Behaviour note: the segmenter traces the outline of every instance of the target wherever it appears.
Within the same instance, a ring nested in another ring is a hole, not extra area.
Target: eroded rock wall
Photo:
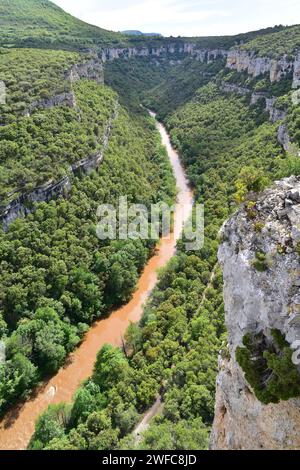
[[[300,54],[296,54],[293,58],[285,55],[277,59],[273,59],[269,57],[260,57],[254,52],[250,52],[238,49],[234,49],[229,51],[227,59],[227,68],[241,72],[245,72],[249,75],[255,77],[265,74],[269,74],[271,83],[277,82],[284,78],[290,73],[293,77],[293,88],[300,86]]]
[[[247,334],[263,333],[267,338],[271,338],[271,331],[275,329],[279,330],[291,346],[300,338],[300,258],[299,253],[300,231],[300,177],[291,177],[278,182],[258,199],[255,208],[255,218],[251,217],[244,206],[224,225],[221,236],[222,240],[219,251],[219,261],[223,268],[224,278],[224,295],[228,341],[228,351],[220,357],[220,365],[217,383],[216,410],[211,442],[211,449],[300,449],[300,399],[293,399],[275,404],[264,405],[256,397],[244,377],[244,373],[235,360],[236,347],[242,346],[243,337]],[[257,252],[265,252],[267,269],[261,273],[253,264]]]
[[[209,63],[219,58],[227,58],[227,56],[229,51],[224,49],[208,49],[200,48],[194,43],[186,43],[179,45],[175,43],[171,43],[158,47],[139,47],[117,48],[108,48],[104,49],[99,53],[99,57],[104,64],[107,61],[123,58],[142,57],[161,57],[171,55],[180,54],[189,55],[199,61]]]

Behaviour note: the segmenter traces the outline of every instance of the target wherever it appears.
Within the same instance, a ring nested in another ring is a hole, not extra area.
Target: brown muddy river
[[[157,122],[157,127],[168,153],[176,178],[178,193],[175,215],[175,227],[174,234],[170,237],[162,238],[157,248],[156,254],[150,259],[143,272],[138,283],[137,288],[130,302],[121,308],[111,313],[109,318],[96,322],[88,332],[83,342],[75,352],[70,355],[66,363],[53,378],[39,386],[31,397],[24,403],[11,410],[0,423],[0,450],[22,450],[26,448],[34,431],[34,427],[36,420],[49,404],[56,404],[62,402],[70,402],[80,383],[91,375],[96,356],[100,348],[107,343],[117,346],[122,345],[122,339],[130,322],[138,322],[142,315],[143,306],[147,300],[157,281],[157,273],[159,269],[165,266],[175,253],[177,240],[180,234],[178,228],[184,220],[188,218],[191,212],[193,203],[193,194],[189,187],[184,171],[176,151],[172,148],[169,137],[163,125]]]

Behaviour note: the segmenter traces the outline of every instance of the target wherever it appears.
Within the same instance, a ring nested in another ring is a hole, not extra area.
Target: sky
[[[53,0],[56,4],[75,16],[87,22],[109,30],[118,31],[136,29],[146,32],[157,32],[167,36],[195,36],[236,34],[279,24],[289,25],[300,23],[300,0],[294,0],[165,0]]]

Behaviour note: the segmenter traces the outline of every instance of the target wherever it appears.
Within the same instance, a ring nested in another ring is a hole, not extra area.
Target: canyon
[[[71,402],[74,394],[82,382],[89,377],[92,373],[98,351],[104,344],[110,344],[121,347],[124,336],[130,323],[140,321],[144,306],[158,280],[158,271],[166,265],[176,252],[176,245],[181,232],[176,230],[161,238],[154,255],[148,262],[139,280],[138,285],[131,300],[124,306],[112,312],[108,318],[99,321],[92,326],[79,348],[69,357],[65,366],[51,379],[42,383],[27,401],[12,409],[0,422],[0,450],[21,450],[26,448],[34,431],[35,423],[41,413],[51,404],[57,404],[64,401]],[[177,152],[173,149],[168,135],[162,124],[156,122],[163,144],[167,151],[176,179],[178,193],[174,218],[180,224],[185,222],[190,217],[193,205],[193,194],[190,188]]]
[[[227,68],[239,72],[244,72],[254,77],[269,73],[271,83],[282,80],[288,73],[293,73],[293,88],[300,86],[300,56],[296,55],[292,60],[288,60],[286,56],[276,59],[258,57],[252,52],[243,51],[238,49],[231,50],[219,49],[202,49],[195,43],[171,43],[158,47],[105,48],[93,54],[92,58],[74,65],[67,71],[65,78],[71,84],[83,78],[94,80],[99,84],[103,84],[105,80],[105,62],[120,59],[129,59],[134,57],[167,58],[170,64],[177,62],[172,61],[172,56],[182,58],[188,56],[203,63],[210,63],[218,59],[225,59]],[[26,215],[31,212],[34,203],[47,202],[53,198],[67,195],[71,187],[70,175],[76,175],[80,171],[87,174],[98,167],[103,159],[103,152],[98,152],[71,167],[67,175],[59,181],[50,181],[28,193],[22,194],[0,210],[0,221],[5,229],[17,218]],[[284,121],[287,114],[285,110],[276,108],[276,98],[270,98],[264,93],[258,93],[248,88],[224,82],[219,87],[225,93],[234,93],[245,96],[251,94],[251,104],[255,104],[261,100],[265,100],[265,110],[269,113],[271,122]],[[24,114],[28,116],[37,109],[47,109],[57,106],[65,106],[76,108],[75,94],[71,91],[58,94],[48,99],[32,102]],[[282,123],[278,129],[278,140],[286,151],[292,151],[291,142],[286,125]],[[104,150],[108,142],[111,125],[111,119],[103,136]]]

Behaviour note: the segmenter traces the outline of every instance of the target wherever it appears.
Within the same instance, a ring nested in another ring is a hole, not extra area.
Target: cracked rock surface
[[[235,349],[242,344],[242,340],[245,334],[262,332],[270,338],[272,329],[279,329],[291,346],[300,336],[300,177],[290,177],[278,182],[260,196],[250,214],[246,207],[241,207],[235,215],[223,225],[221,236],[222,240],[219,252],[219,260],[223,268],[224,276],[224,296],[229,346],[229,355],[220,359],[217,388],[215,420],[211,440],[211,449],[300,449],[300,399],[294,399],[277,404],[264,405],[257,400],[244,378],[243,372],[235,361]],[[258,271],[253,264],[258,252],[265,254],[265,271]]]

